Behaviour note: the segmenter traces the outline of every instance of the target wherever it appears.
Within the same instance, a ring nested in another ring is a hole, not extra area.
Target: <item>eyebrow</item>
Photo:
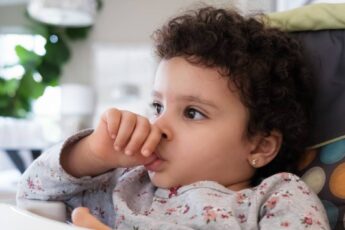
[[[179,100],[185,101],[199,103],[197,104],[202,104],[215,108],[217,108],[217,106],[211,101],[201,98],[197,96],[191,95],[180,95],[176,98]],[[162,94],[160,92],[154,91],[152,92],[152,96],[158,98],[158,99],[162,99]]]

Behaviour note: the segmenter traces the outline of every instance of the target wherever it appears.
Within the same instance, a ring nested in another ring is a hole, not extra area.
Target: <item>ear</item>
[[[254,168],[258,168],[262,167],[266,165],[274,159],[279,151],[282,141],[282,135],[280,132],[276,131],[272,131],[268,136],[259,135],[254,138],[254,143],[253,148],[251,152],[252,153],[248,155],[248,160],[249,164],[253,166]]]

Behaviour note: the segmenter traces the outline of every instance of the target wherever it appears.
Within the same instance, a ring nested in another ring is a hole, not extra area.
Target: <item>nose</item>
[[[161,135],[163,140],[167,140],[168,141],[172,140],[173,136],[172,122],[168,117],[166,114],[162,114],[154,120],[153,123],[155,125],[162,131],[162,135]]]

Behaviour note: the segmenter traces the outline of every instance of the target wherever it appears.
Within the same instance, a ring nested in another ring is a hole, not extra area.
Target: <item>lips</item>
[[[154,155],[157,157],[154,160],[149,163],[144,165],[147,170],[151,171],[156,172],[160,170],[161,170],[162,166],[162,163],[165,161],[160,157],[159,153],[155,152]]]
[[[162,160],[164,160],[161,156],[159,152],[157,151],[153,153],[156,157]]]

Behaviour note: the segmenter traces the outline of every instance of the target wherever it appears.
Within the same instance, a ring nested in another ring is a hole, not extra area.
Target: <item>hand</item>
[[[157,126],[150,124],[148,119],[136,114],[127,111],[123,111],[116,109],[109,109],[103,114],[97,127],[93,133],[74,144],[65,148],[61,155],[61,164],[64,169],[73,176],[77,177],[88,176],[96,176],[112,169],[120,167],[131,167],[139,165],[144,165],[149,163],[157,158],[152,154],[161,140],[162,132]]]
[[[89,209],[84,207],[79,207],[75,209],[74,209],[72,213],[72,220],[73,224],[77,226],[82,227],[98,230],[110,230],[112,229],[108,226],[99,221],[97,218],[90,214]]]
[[[123,111],[116,109],[108,109],[101,117],[101,119],[95,131],[89,136],[88,141],[89,148],[93,156],[99,161],[103,162],[108,169],[120,167],[130,167],[138,165],[150,163],[155,157],[151,155],[160,141],[162,134],[161,130],[157,127],[151,124],[147,118],[141,116],[127,111]]]

